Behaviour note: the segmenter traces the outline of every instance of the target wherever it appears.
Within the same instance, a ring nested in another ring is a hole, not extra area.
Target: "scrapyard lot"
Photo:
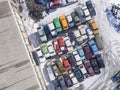
[[[100,75],[96,75],[93,77],[88,78],[79,84],[83,84],[83,88],[85,88],[82,90],[110,90],[113,85],[114,87],[114,84],[110,82],[111,80],[110,81],[111,76],[119,70],[119,68],[117,68],[117,64],[119,67],[119,53],[116,52],[120,52],[118,51],[120,50],[116,51],[115,47],[112,46],[115,45],[118,50],[119,48],[119,41],[117,41],[119,37],[114,37],[115,34],[115,36],[118,35],[112,31],[109,30],[111,30],[111,26],[108,25],[108,22],[105,15],[104,14],[105,9],[106,9],[104,4],[103,3],[107,4],[103,1],[96,1],[98,2],[93,2],[95,3],[97,15],[96,14],[95,18],[98,24],[100,32],[100,35],[103,39],[104,49],[100,52],[102,52],[103,59],[105,63],[105,67],[106,66],[102,71]],[[60,9],[58,9],[58,14],[56,14],[57,10],[56,10],[54,14],[54,12],[50,13],[50,15],[44,18],[45,19],[40,22],[41,23],[43,24],[51,22],[51,20],[57,16],[57,17],[61,15],[62,9],[62,8]],[[46,86],[51,89],[49,90],[55,90],[53,89],[52,88],[52,84],[49,79],[49,76],[44,74],[48,73],[47,72],[46,67],[43,67],[42,63],[40,66],[42,66],[42,67],[44,71],[43,73],[46,80],[45,79],[46,83]],[[104,5],[103,8],[99,6],[101,5],[97,4],[99,3]],[[65,11],[71,13],[72,9],[71,11],[66,10],[68,11]],[[71,6],[72,8],[72,6],[76,6],[76,2],[75,4]],[[62,14],[66,14],[64,12],[64,10]],[[66,7],[63,7],[66,8],[70,7],[70,6]],[[105,25],[106,25],[106,27],[102,27]],[[108,36],[108,35],[110,35],[109,39]],[[58,59],[58,57],[55,58]],[[114,33],[114,35],[112,34]],[[107,86],[106,84],[107,82]],[[113,67],[115,68],[112,68]]]

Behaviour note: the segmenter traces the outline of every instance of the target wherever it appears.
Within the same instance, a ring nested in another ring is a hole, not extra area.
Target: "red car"
[[[63,36],[59,36],[58,39],[58,41],[61,51],[66,51],[67,49],[65,45],[64,38]]]
[[[55,8],[56,8],[60,6],[62,4],[61,0],[52,0],[52,1],[48,3],[49,8],[52,8],[50,9]]]
[[[87,60],[88,58],[89,60],[92,59],[92,53],[90,49],[89,45],[87,45],[83,47],[84,52]]]
[[[55,51],[57,54],[61,54],[60,46],[59,45],[57,40],[55,39],[53,43],[55,50]]]
[[[71,70],[71,66],[69,62],[70,61],[68,61],[66,56],[61,56],[61,59],[66,70],[69,71]]]
[[[91,65],[89,60],[86,60],[84,63],[84,65],[88,72],[90,76],[94,76],[95,74],[95,73]]]

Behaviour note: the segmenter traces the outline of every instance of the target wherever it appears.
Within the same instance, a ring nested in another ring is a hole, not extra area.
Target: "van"
[[[69,28],[69,26],[66,19],[65,15],[62,15],[59,17],[62,25],[63,30],[68,30]]]
[[[48,76],[49,74],[50,81],[54,81],[55,80],[55,76],[52,69],[50,65],[47,67]]]

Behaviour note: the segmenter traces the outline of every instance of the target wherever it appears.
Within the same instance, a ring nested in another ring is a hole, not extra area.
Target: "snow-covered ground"
[[[96,75],[85,80],[85,81],[81,83],[79,84],[83,84],[84,88],[84,90],[112,90],[112,87],[116,86],[116,83],[113,83],[110,78],[117,72],[120,70],[120,34],[117,33],[112,26],[108,21],[105,11],[107,7],[108,7],[112,4],[110,3],[120,4],[120,0],[92,0],[92,1],[95,5],[95,7],[97,14],[95,18],[98,24],[100,31],[100,35],[103,39],[104,49],[102,51],[102,56],[104,60],[106,68],[102,69],[102,73],[100,75]],[[62,14],[69,15],[67,14],[71,13],[78,4],[79,3],[75,3],[75,4],[69,6],[56,9],[55,11],[51,11],[51,13],[38,23],[43,24],[48,23],[52,21],[54,19],[52,18],[58,17]],[[26,26],[28,29],[27,31],[29,35],[35,32],[34,26],[37,25],[26,15],[26,11],[24,11],[22,15],[24,15],[23,18],[23,19],[27,19],[24,22]],[[80,3],[83,3],[87,0],[79,0]],[[46,79],[49,79],[47,75],[44,72],[44,76],[48,78]],[[42,70],[45,72],[45,68],[44,71],[42,68],[43,68],[44,65],[43,64],[41,70]],[[46,83],[46,85],[50,86],[49,83]],[[54,90],[50,88],[49,86],[49,90]]]

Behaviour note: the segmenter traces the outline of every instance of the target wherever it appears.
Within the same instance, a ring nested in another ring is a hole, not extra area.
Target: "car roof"
[[[74,31],[75,36],[77,37],[81,36],[79,30],[75,30],[77,31]]]
[[[80,56],[84,56],[84,52],[83,49],[79,49],[78,51],[80,55]]]
[[[48,26],[50,30],[51,30],[55,29],[53,22],[51,23],[49,23]]]
[[[90,14],[88,9],[85,9],[84,11],[85,15],[89,15]]]
[[[66,16],[66,17],[69,23],[70,22],[72,21],[72,17],[73,16],[70,15]]]
[[[80,60],[80,56],[78,55],[76,55],[74,56],[76,60]]]
[[[95,44],[95,41],[93,40],[89,40],[91,41],[88,41],[89,46],[90,45]]]
[[[68,41],[65,41],[66,45],[67,46],[71,46],[71,44],[70,40],[66,40]]]
[[[54,23],[56,27],[61,27],[60,21],[59,18],[54,18]]]
[[[81,70],[83,74],[87,73],[86,69],[85,68],[83,64],[81,69],[80,67],[80,71]]]
[[[79,81],[75,78],[77,77],[72,77],[74,78],[71,78],[74,84],[78,82]]]
[[[39,50],[36,50],[37,55],[39,56],[43,56],[42,52],[39,48]]]
[[[96,45],[93,45],[92,48],[93,51],[98,51],[98,49]]]

